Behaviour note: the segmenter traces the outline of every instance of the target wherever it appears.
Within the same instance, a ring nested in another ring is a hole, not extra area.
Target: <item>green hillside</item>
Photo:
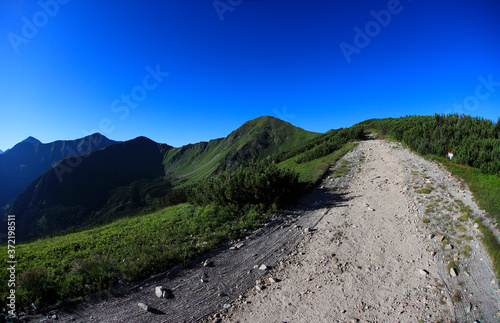
[[[418,116],[410,116],[401,118],[373,119],[360,123],[366,130],[375,129],[380,133],[405,144],[420,154],[431,154],[446,157],[448,152],[453,152],[455,162],[480,169],[483,173],[500,175],[500,122],[495,123],[482,118],[454,114],[452,115]]]
[[[226,169],[213,178],[203,179],[196,185],[188,189],[189,203],[164,208],[149,214],[121,219],[95,228],[20,244],[16,246],[19,306],[26,306],[34,302],[42,306],[52,304],[112,287],[118,281],[134,281],[165,270],[188,259],[221,245],[229,238],[235,238],[244,236],[279,213],[279,208],[291,205],[326,172],[329,166],[354,146],[347,142],[337,151],[307,162],[297,163],[296,158],[308,158],[309,149],[322,146],[326,142],[333,144],[334,137],[344,142],[338,135],[343,131],[334,131],[322,136],[321,140],[305,140],[319,137],[278,121],[271,117],[249,122],[226,138],[208,143],[188,146],[181,155],[182,149],[177,149],[177,156],[181,157],[174,161],[181,165],[180,159],[201,161],[212,158],[220,152],[221,160],[239,160],[235,156],[246,147],[261,147],[262,153],[254,154],[255,162],[248,165],[224,164]],[[2,301],[8,292],[5,286],[0,286],[0,293]],[[162,147],[172,159],[174,148]],[[0,280],[7,279],[8,272],[0,272]],[[283,145],[287,137],[295,144]],[[7,255],[6,247],[0,247],[0,253]],[[289,170],[295,165],[301,165],[293,171]],[[279,154],[282,162],[276,163]]]
[[[174,185],[191,184],[200,179],[205,178],[222,171],[235,169],[240,165],[249,163],[276,156],[280,152],[285,151],[302,144],[320,135],[316,133],[309,132],[273,117],[265,116],[247,122],[225,138],[194,144],[172,149],[167,153],[164,162],[168,175],[174,177]]]
[[[357,140],[362,139],[366,132],[377,132],[379,136],[401,141],[423,155],[454,149],[460,158],[449,162],[442,157],[432,157],[444,164],[453,172],[466,180],[481,206],[500,219],[500,210],[497,197],[500,191],[498,174],[485,174],[496,165],[494,159],[483,170],[469,166],[473,156],[494,156],[499,138],[499,126],[486,120],[453,115],[370,120],[348,128],[333,130],[323,134],[309,133],[273,118],[265,117],[250,121],[225,138],[178,148],[157,144],[142,137],[142,144],[133,141],[134,151],[148,149],[149,172],[167,174],[170,182],[152,175],[151,179],[144,178],[108,191],[117,199],[129,196],[127,203],[139,203],[145,188],[153,189],[167,183],[173,187],[184,187],[184,197],[188,203],[162,208],[150,213],[121,219],[92,229],[46,238],[16,246],[19,282],[18,291],[19,307],[35,302],[40,305],[47,305],[77,297],[111,287],[119,280],[132,281],[163,271],[194,256],[221,245],[230,238],[241,237],[279,213],[280,208],[289,207],[303,194],[323,177],[331,165],[355,146]],[[485,226],[479,226],[485,236],[485,243],[496,264],[496,271],[500,274],[500,256],[496,239]],[[101,150],[98,156],[108,157],[105,151],[118,146],[128,155],[129,151],[118,145]],[[118,159],[129,166],[127,155],[115,154]],[[8,292],[6,285],[0,287],[0,294],[4,300]],[[8,272],[0,272],[0,280],[6,281]],[[0,248],[0,254],[8,255],[5,246]],[[123,168],[117,168],[114,174],[123,174]],[[416,135],[426,129],[427,133],[421,135],[422,141]],[[131,164],[136,166],[141,162],[139,157]]]
[[[18,215],[21,221],[18,232],[18,241],[23,241],[71,229],[76,230],[101,224],[153,207],[170,192],[190,185],[200,180],[228,170],[233,170],[241,165],[258,162],[263,159],[272,157],[297,145],[304,143],[318,135],[293,126],[288,123],[272,117],[261,117],[247,122],[225,138],[174,148],[164,144],[158,144],[144,137],[113,145],[101,150],[81,156],[81,163],[64,174],[64,180],[61,182],[53,170],[49,170],[30,184],[14,201],[9,212]],[[55,167],[71,161],[62,160]]]

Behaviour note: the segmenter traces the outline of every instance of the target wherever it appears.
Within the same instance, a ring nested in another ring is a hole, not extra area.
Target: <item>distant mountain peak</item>
[[[22,141],[23,142],[25,142],[35,144],[42,144],[42,142],[35,138],[31,136],[30,136]]]

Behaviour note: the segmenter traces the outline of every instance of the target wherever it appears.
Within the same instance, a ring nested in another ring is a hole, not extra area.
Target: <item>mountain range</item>
[[[186,187],[201,179],[212,176],[222,171],[234,169],[240,165],[254,162],[271,157],[318,136],[319,134],[306,131],[276,118],[267,116],[248,121],[226,137],[175,148],[166,144],[161,144],[144,137],[140,137],[120,143],[104,140],[108,145],[90,152],[61,159],[49,169],[29,183],[13,202],[9,210],[10,214],[16,214],[18,224],[16,234],[17,238],[22,241],[70,229],[97,225],[129,215],[157,201],[173,190]],[[34,142],[33,138],[21,145],[42,145]],[[82,150],[72,149],[78,152]]]
[[[11,203],[20,192],[30,183],[46,171],[52,167],[52,165],[62,159],[90,153],[94,151],[109,146],[118,142],[111,140],[100,134],[96,133],[95,134],[74,140],[62,140],[44,144],[37,139],[30,136],[10,149],[0,155],[0,207],[4,207],[7,204]]]

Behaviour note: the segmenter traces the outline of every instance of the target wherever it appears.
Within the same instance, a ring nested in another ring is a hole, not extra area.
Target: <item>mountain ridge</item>
[[[9,203],[31,182],[41,175],[55,163],[64,158],[77,156],[91,152],[108,146],[117,143],[117,141],[113,141],[98,133],[73,140],[60,140],[44,144],[37,139],[31,136],[25,139],[0,155],[0,183],[5,184],[0,186],[0,207]]]
[[[281,120],[267,116],[248,121],[226,137],[175,148],[169,145],[157,143],[145,137],[139,137],[73,158],[62,159],[23,190],[14,201],[9,211],[21,218],[18,233],[19,239],[25,240],[67,229],[100,224],[128,215],[159,200],[175,188],[183,188],[199,180],[216,174],[221,171],[234,169],[240,165],[258,161],[278,153],[296,143],[304,142],[318,135],[293,126]]]

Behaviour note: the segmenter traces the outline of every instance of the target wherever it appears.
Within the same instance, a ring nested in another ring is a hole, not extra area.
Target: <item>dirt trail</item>
[[[350,202],[331,207],[314,229],[313,234],[302,241],[295,250],[262,280],[266,288],[261,291],[253,289],[229,309],[210,318],[230,322],[436,322],[440,320],[444,322],[499,322],[500,296],[490,261],[477,238],[479,234],[470,220],[458,221],[460,205],[459,199],[475,213],[481,212],[472,201],[470,192],[461,188],[459,183],[433,163],[426,161],[395,144],[382,141],[365,141],[345,157],[355,165],[349,177],[346,199]],[[451,276],[447,268],[448,263],[455,259],[458,266],[458,277]],[[331,177],[324,184],[325,188],[338,189],[335,178]],[[423,218],[432,219],[424,224]],[[365,160],[356,165],[360,158]],[[445,237],[440,243],[440,235]],[[269,282],[271,277],[277,282]]]
[[[472,195],[445,171],[394,143],[372,140],[363,142],[343,158],[350,163],[350,172],[340,177],[330,175],[321,186],[303,199],[301,205],[253,233],[250,237],[219,249],[192,261],[189,267],[178,267],[169,272],[135,284],[119,286],[112,294],[57,313],[58,321],[81,322],[192,322],[199,320],[233,322],[422,322],[474,322],[499,322],[500,296],[489,259],[477,238],[480,234],[469,219],[456,219],[467,204],[477,217],[482,214],[472,200]],[[155,285],[170,289],[172,298],[155,297]],[[446,265],[456,258],[458,277],[451,277]],[[139,308],[138,302],[148,304],[149,312]],[[263,270],[257,268],[263,264],[269,268]],[[210,266],[201,265],[207,259]],[[439,242],[441,234],[445,239]]]

